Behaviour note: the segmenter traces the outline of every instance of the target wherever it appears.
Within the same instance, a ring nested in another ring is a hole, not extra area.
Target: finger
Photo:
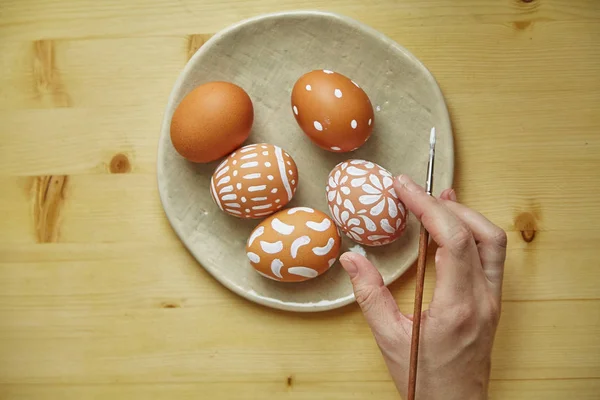
[[[441,291],[435,297],[447,293],[452,296],[461,296],[464,291],[473,286],[472,281],[475,268],[479,262],[475,241],[468,227],[451,211],[443,205],[441,201],[427,194],[424,189],[413,182],[409,177],[402,175],[394,183],[394,187],[399,197],[410,211],[420,220],[438,246],[439,262],[436,262],[438,285]]]
[[[458,255],[462,255],[471,245],[474,250],[474,241],[470,232],[463,222],[459,219],[436,198],[427,194],[423,188],[415,183],[407,175],[401,175],[394,183],[395,191],[406,206],[423,224],[432,237],[440,247],[447,247],[450,251],[455,250]]]
[[[340,261],[343,267],[349,275],[352,283],[356,299],[379,344],[393,342],[397,338],[400,333],[405,332],[400,325],[404,317],[400,311],[390,291],[384,284],[382,277],[376,268],[364,257],[356,253],[347,252],[340,257]]]
[[[485,275],[498,291],[498,296],[501,291],[504,269],[504,265],[506,257],[507,239],[506,232],[494,224],[481,214],[461,204],[446,200],[445,205],[459,218],[469,227],[477,244]]]
[[[453,201],[456,202],[457,200],[456,192],[451,188],[447,189],[446,189],[441,193],[440,198],[440,199]]]

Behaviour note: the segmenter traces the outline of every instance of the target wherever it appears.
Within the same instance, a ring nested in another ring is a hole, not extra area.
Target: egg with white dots
[[[299,176],[297,167],[292,157],[280,147],[270,144],[262,143],[245,146],[235,151],[217,167],[211,178],[210,193],[216,205],[224,212],[232,216],[245,219],[257,219],[264,218],[281,209],[292,200],[298,186]]]
[[[263,277],[282,282],[300,282],[309,280],[321,275],[331,268],[339,256],[341,247],[341,238],[334,221],[324,213],[315,209],[307,207],[296,207],[280,211],[261,222],[252,232],[247,242],[246,252],[250,265]]]
[[[340,153],[353,151],[361,147],[369,138],[373,131],[375,119],[373,108],[368,96],[365,92],[356,82],[341,74],[328,69],[311,71],[303,76],[293,86],[291,101],[293,115],[303,132],[318,146],[328,151]]]

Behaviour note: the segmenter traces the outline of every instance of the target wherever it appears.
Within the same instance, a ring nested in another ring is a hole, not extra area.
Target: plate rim
[[[252,302],[268,307],[280,310],[305,313],[329,311],[343,307],[355,302],[355,293],[335,301],[328,301],[321,306],[321,302],[299,303],[287,302],[262,296],[251,289],[245,289],[222,278],[210,268],[205,266],[198,258],[187,243],[186,238],[179,230],[166,209],[166,194],[161,189],[160,178],[163,173],[163,167],[160,161],[164,152],[163,144],[165,132],[170,129],[168,122],[168,110],[173,109],[176,93],[180,91],[184,81],[200,58],[225,36],[247,25],[251,25],[259,21],[297,16],[333,18],[355,27],[359,30],[374,37],[400,52],[419,68],[431,82],[436,96],[440,99],[443,106],[443,118],[447,124],[450,132],[448,146],[451,151],[452,156],[449,162],[450,167],[448,173],[451,183],[454,183],[455,167],[455,157],[454,134],[447,104],[440,87],[433,74],[417,57],[404,47],[381,32],[353,18],[333,12],[313,10],[296,10],[261,14],[241,20],[220,30],[205,42],[189,59],[176,80],[170,92],[161,124],[157,155],[157,170],[156,175],[160,200],[164,212],[171,227],[190,254],[200,266],[222,285],[234,293]],[[384,282],[386,287],[397,280],[413,266],[419,255],[415,254],[408,267],[394,274]]]

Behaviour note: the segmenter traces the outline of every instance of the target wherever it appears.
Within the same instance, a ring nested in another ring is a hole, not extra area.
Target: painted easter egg
[[[297,122],[306,135],[316,144],[326,150],[334,152],[349,152],[357,149],[365,143],[371,135],[374,124],[374,114],[372,105],[366,93],[355,82],[343,75],[329,70],[316,70],[303,75],[295,84],[292,93],[292,110]]]
[[[266,277],[275,280],[285,282],[296,282],[305,281],[316,277],[326,272],[335,262],[340,253],[341,239],[335,224],[325,213],[306,207],[297,207],[280,211],[259,224],[250,235],[246,247],[248,259],[257,272]]]
[[[295,162],[289,154],[278,146],[263,143],[248,145],[237,150],[233,153],[218,166],[211,179],[210,192],[215,202],[221,210],[233,216],[248,219],[262,218],[271,214],[284,207],[293,197],[297,189],[299,177]]]
[[[186,95],[176,109],[171,120],[170,133],[173,146],[180,155],[192,162],[207,163],[225,156],[240,146],[249,137],[254,118],[253,104],[249,96],[240,86],[227,82],[210,82],[199,86]]]
[[[349,237],[358,243],[370,246],[378,246],[388,244],[399,238],[405,229],[407,214],[404,204],[400,201],[393,187],[393,177],[388,171],[375,163],[363,160],[349,160],[339,164],[331,171],[326,188],[327,198],[330,211],[341,230]]]

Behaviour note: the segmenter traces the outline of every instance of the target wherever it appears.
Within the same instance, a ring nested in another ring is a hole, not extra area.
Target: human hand
[[[421,221],[439,247],[435,255],[436,279],[433,297],[428,309],[422,313],[416,394],[417,400],[456,400],[486,399],[491,366],[491,354],[494,338],[500,315],[502,285],[507,239],[505,232],[480,214],[457,202],[454,190],[445,190],[439,199],[430,196],[407,176],[400,176],[394,183],[395,190],[408,209]],[[339,260],[351,279],[355,296],[372,331],[394,381],[401,394],[406,397],[408,383],[410,347],[412,331],[412,316],[401,312],[377,269],[362,255],[346,252]]]

